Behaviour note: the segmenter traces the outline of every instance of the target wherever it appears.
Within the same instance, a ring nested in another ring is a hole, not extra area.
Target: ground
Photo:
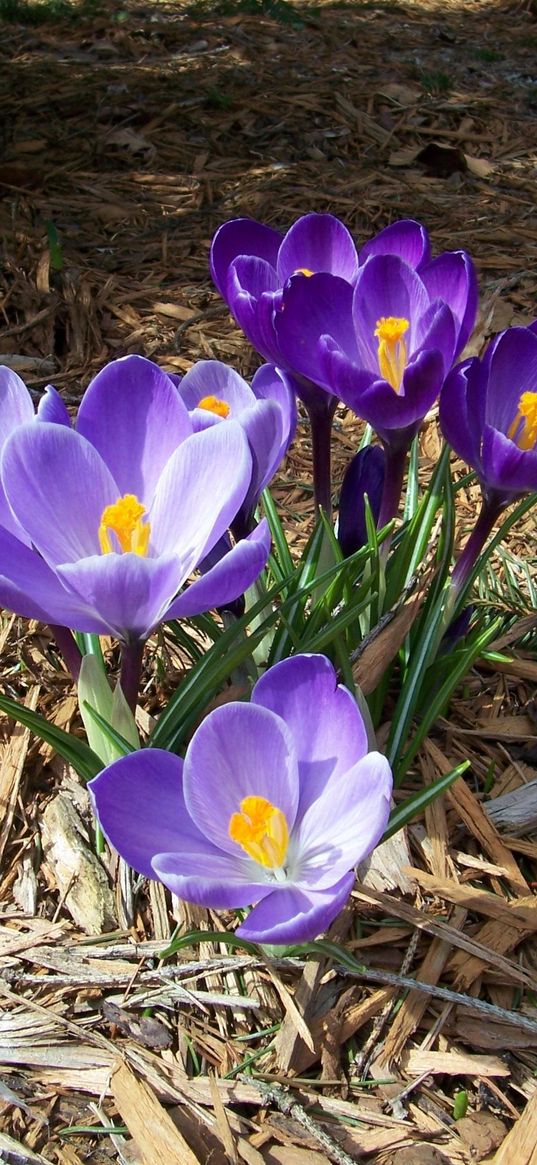
[[[533,695],[537,675],[533,627],[532,515],[510,541],[512,586],[500,575],[504,603],[518,614],[512,654],[474,669],[419,759],[413,779],[426,782],[469,755],[472,773],[410,829],[411,880],[401,874],[398,885],[359,883],[350,910],[335,927],[373,979],[356,980],[325,965],[268,963],[209,941],[184,951],[178,964],[158,960],[176,921],[206,928],[222,921],[181,907],[154,885],[134,909],[104,894],[89,902],[93,860],[83,835],[87,811],[83,790],[51,750],[5,720],[2,770],[0,988],[6,1006],[0,1024],[1,1159],[58,1162],[187,1162],[310,1165],[361,1159],[386,1165],[442,1165],[483,1160],[531,1165],[536,1139],[537,843],[527,822],[519,830],[485,814],[483,802],[535,778]],[[344,219],[359,242],[400,216],[424,221],[436,251],[466,247],[478,265],[482,308],[471,350],[477,353],[493,332],[537,316],[537,231],[534,214],[537,17],[532,3],[303,3],[297,0],[219,0],[190,4],[39,4],[0,0],[3,133],[0,202],[2,235],[0,360],[16,368],[36,392],[52,381],[73,406],[93,374],[110,358],[137,351],[180,373],[200,358],[219,357],[249,375],[258,363],[211,284],[206,263],[211,236],[225,218],[246,214],[284,229],[305,211],[330,211]],[[46,712],[62,726],[77,725],[72,687],[45,629],[4,615],[1,629],[3,690]],[[312,521],[308,433],[304,422],[275,490],[292,544],[301,542]],[[335,428],[335,485],[358,441],[361,425],[341,409]],[[520,1024],[481,1015],[438,991],[438,985],[518,1013]],[[159,709],[163,686],[149,658],[141,726]],[[422,437],[422,471],[426,475],[439,453],[434,416]],[[475,516],[475,492],[460,493],[458,516],[462,538]],[[431,995],[385,981],[390,973],[431,984]],[[78,853],[81,891],[76,898],[68,858]]]

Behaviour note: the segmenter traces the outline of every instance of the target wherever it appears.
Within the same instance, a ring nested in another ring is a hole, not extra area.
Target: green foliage
[[[453,1103],[453,1119],[456,1121],[461,1119],[467,1114],[468,1106],[468,1096],[466,1090],[459,1090],[454,1094]]]
[[[84,18],[93,16],[97,12],[102,10],[102,0],[80,0],[79,4],[71,0],[0,0],[0,20],[11,23],[17,23],[29,26],[38,26],[43,24],[64,21],[76,22]],[[53,267],[54,270],[61,270],[61,267]]]

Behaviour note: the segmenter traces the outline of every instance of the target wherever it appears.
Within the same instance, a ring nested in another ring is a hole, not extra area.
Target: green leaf
[[[412,819],[420,813],[439,796],[443,794],[470,766],[470,761],[464,761],[448,773],[442,776],[435,782],[407,798],[393,810],[390,816],[387,828],[383,836],[382,841],[386,840],[408,824]]]
[[[166,949],[159,954],[160,959],[168,958],[185,948],[203,942],[217,942],[228,946],[232,949],[242,949],[254,955],[260,955],[261,948],[255,944],[236,936],[232,933],[214,931],[201,930],[192,931],[174,938]]]
[[[0,710],[29,729],[38,737],[53,747],[76,771],[83,780],[88,781],[98,774],[103,768],[102,760],[82,741],[73,735],[64,731],[51,723],[39,713],[23,706],[16,701],[4,696],[0,696]]]

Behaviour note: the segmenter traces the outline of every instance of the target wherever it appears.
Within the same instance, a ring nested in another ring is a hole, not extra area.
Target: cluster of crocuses
[[[82,658],[74,632],[114,636],[122,646],[121,687],[132,709],[137,701],[142,645],[159,624],[231,604],[255,582],[269,559],[270,539],[265,519],[256,523],[256,505],[289,447],[296,425],[296,395],[311,417],[315,501],[331,513],[330,429],[338,400],[370,424],[379,441],[354,457],[344,479],[339,506],[339,539],[345,555],[365,541],[365,496],[380,527],[397,515],[408,450],[427,412],[440,395],[440,421],[447,440],[479,475],[484,507],[452,578],[460,590],[499,513],[515,498],[537,488],[537,326],[511,329],[496,338],[484,356],[455,366],[474,325],[478,290],[471,260],[462,250],[431,257],[427,231],[416,221],[394,223],[358,251],[344,225],[330,215],[309,215],[298,220],[285,236],[250,219],[228,222],[216,234],[211,253],[211,274],[237,321],[267,363],[254,376],[251,386],[220,361],[202,361],[179,379],[138,355],[112,361],[88,386],[74,423],[55,389],[47,388],[36,412],[25,384],[5,367],[0,367],[0,604],[18,614],[50,623],[76,679]],[[90,785],[100,824],[112,844],[133,867],[187,899],[215,909],[254,906],[238,933],[261,943],[287,943],[316,937],[332,921],[351,891],[355,866],[379,842],[388,821],[392,781],[387,760],[369,749],[363,719],[350,692],[339,685],[333,666],[324,656],[294,655],[260,675],[248,703],[229,703],[209,713],[194,733],[183,759],[155,749],[142,749],[109,765]]]

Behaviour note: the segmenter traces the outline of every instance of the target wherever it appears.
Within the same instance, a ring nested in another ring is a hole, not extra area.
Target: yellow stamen
[[[406,344],[403,338],[409,327],[409,322],[406,318],[382,317],[377,322],[374,334],[379,340],[378,349],[379,368],[382,376],[392,387],[395,391],[399,392],[407,360],[407,353]]]
[[[281,869],[285,861],[289,839],[289,831],[284,813],[265,798],[257,796],[250,796],[243,799],[240,804],[241,813],[233,813],[229,823],[229,836],[243,848],[250,857],[263,866],[273,869]]]
[[[150,523],[141,521],[146,512],[145,508],[134,494],[126,494],[113,504],[104,508],[98,532],[101,549],[103,554],[116,552],[116,546],[110,537],[110,533],[115,535],[121,552],[130,552],[143,556],[147,556],[150,533]]]
[[[200,400],[197,407],[211,412],[223,418],[227,418],[230,412],[230,406],[223,400],[218,398],[214,395],[207,395]]]
[[[508,437],[522,450],[534,449],[537,444],[537,392],[523,392],[519,400],[518,411],[507,433]]]
[[[296,275],[300,274],[307,277],[311,277],[315,272],[308,268],[299,268],[294,271],[292,275]]]

